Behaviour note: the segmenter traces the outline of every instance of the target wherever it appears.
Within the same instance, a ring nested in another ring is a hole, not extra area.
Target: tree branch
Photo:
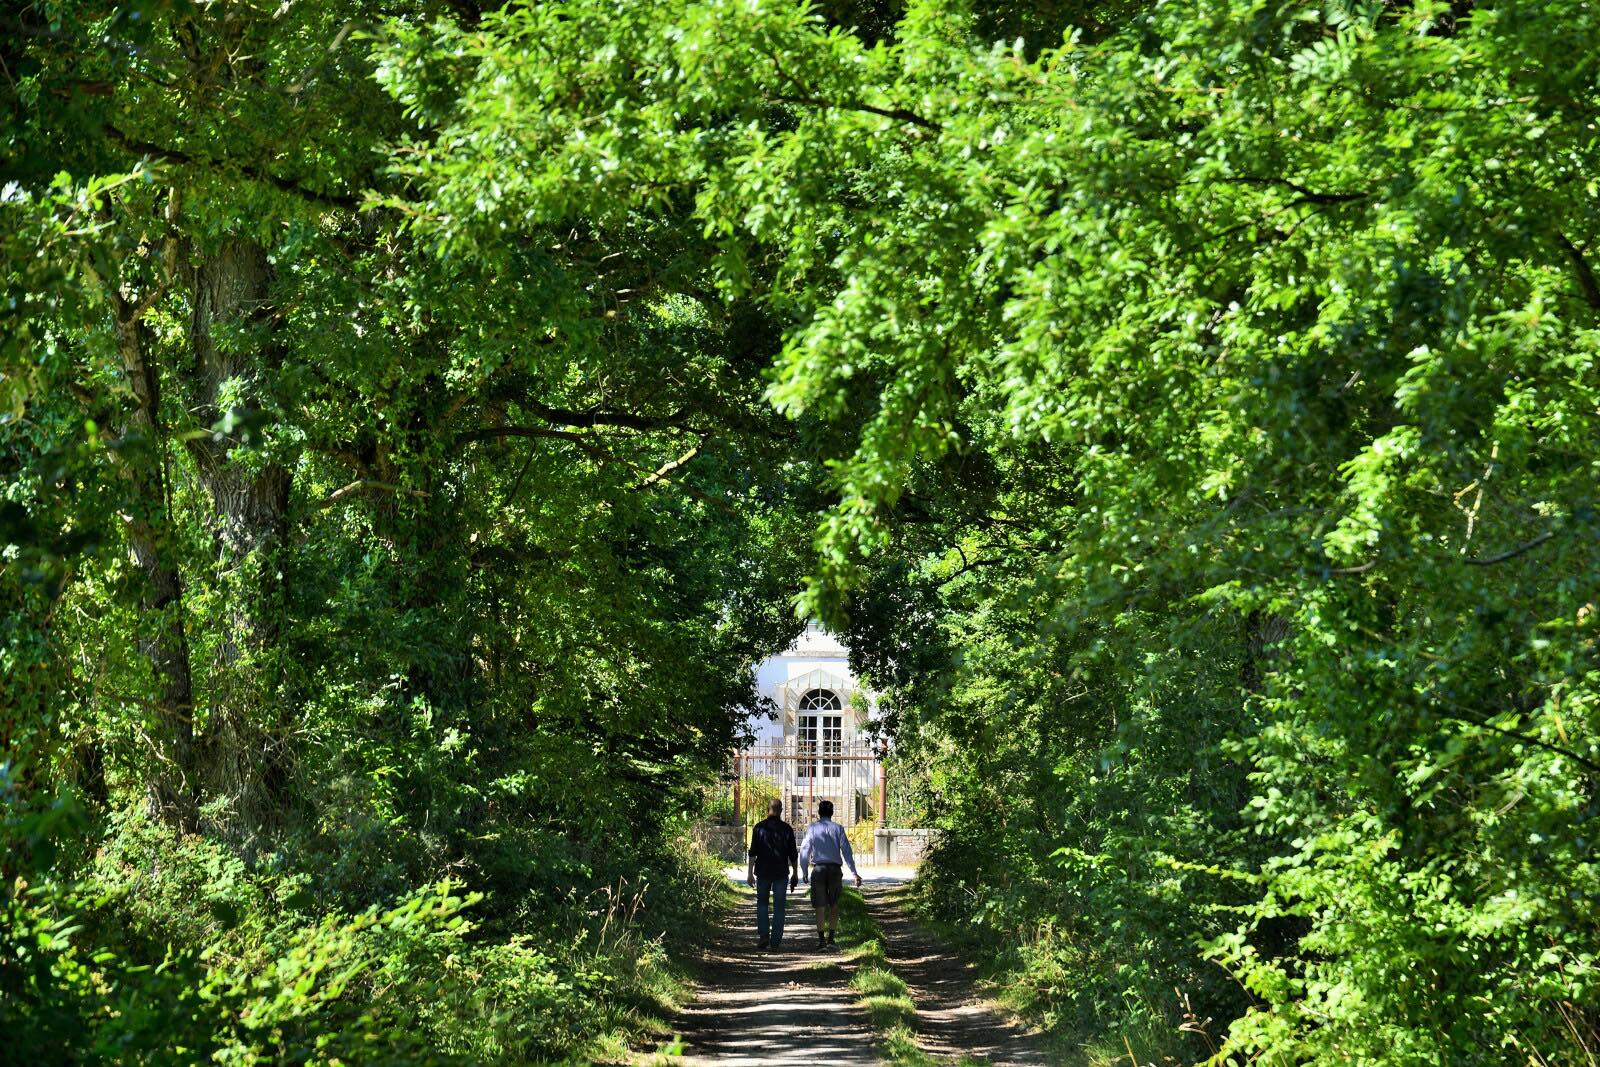
[[[1262,186],[1279,186],[1290,190],[1298,194],[1303,202],[1315,204],[1328,205],[1350,203],[1367,199],[1372,195],[1366,192],[1352,193],[1328,193],[1312,190],[1290,179],[1278,177],[1240,176],[1231,176],[1219,179],[1222,183]]]
[[[642,490],[666,479],[666,476],[688,463],[699,453],[704,442],[700,442],[676,459],[665,463],[643,481],[634,487],[635,490]]]
[[[354,198],[314,192],[294,181],[237,161],[226,162],[200,158],[185,152],[133,138],[110,124],[104,124],[102,128],[108,139],[126,151],[184,166],[199,166],[220,169],[231,168],[254,180],[266,183],[283,192],[311,202],[352,212],[360,211],[361,202]]]
[[[1575,271],[1580,288],[1586,301],[1591,308],[1600,310],[1600,287],[1593,272],[1582,253],[1559,229],[1554,234],[1556,241],[1568,257]]]
[[[978,569],[1002,564],[1005,559],[998,557],[979,558],[969,561],[960,546],[955,546],[962,557],[964,563],[957,571],[940,581],[935,588],[941,591],[959,578]]]
[[[502,511],[515,499],[532,464],[536,454],[536,449],[530,448],[527,456],[515,479],[504,495],[501,504]]]
[[[1458,708],[1448,708],[1443,717],[1456,721],[1483,728],[1510,738],[1545,749],[1573,760],[1593,772],[1600,773],[1600,763],[1563,747],[1523,733],[1494,725],[1484,719],[1473,716]]]
[[[1536,548],[1553,538],[1558,531],[1549,530],[1518,546],[1492,556],[1480,558],[1444,557],[1459,559],[1462,563],[1472,566],[1488,566],[1498,564],[1512,559]],[[1335,575],[1356,575],[1365,573],[1375,568],[1382,561],[1376,558],[1358,565],[1330,569],[1327,573]]]
[[[568,440],[587,448],[591,447],[585,435],[568,430],[557,430],[539,427],[511,426],[479,427],[457,434],[456,442],[463,445],[479,441],[510,437],[553,439]]]
[[[687,409],[682,408],[670,415],[662,418],[612,410],[579,411],[548,406],[538,401],[519,397],[517,403],[539,418],[554,424],[576,427],[612,426],[640,430],[651,430],[677,427],[688,414]]]
[[[904,122],[935,132],[942,131],[942,125],[904,108],[883,108],[857,101],[830,101],[815,97],[786,94],[769,97],[772,101],[821,109],[835,109],[867,113]]]
[[[1548,541],[1555,536],[1556,531],[1550,530],[1514,548],[1487,558],[1466,558],[1463,562],[1475,566],[1487,566],[1497,564],[1511,559],[1530,551]]]
[[[909,123],[924,129],[939,132],[942,128],[939,124],[906,109],[898,108],[882,108],[856,101],[840,102],[827,101],[811,95],[806,86],[785,68],[777,51],[762,49],[763,53],[772,63],[779,76],[796,90],[797,95],[781,95],[769,97],[773,101],[817,108],[851,110],[873,114]]]
[[[619,463],[639,473],[655,477],[646,468],[595,443],[589,436],[572,431],[520,426],[482,427],[462,432],[456,439],[459,444],[505,437],[521,437],[551,439],[569,441],[597,459]],[[665,484],[675,485],[687,494],[736,518],[738,513],[728,502],[713,496],[684,481],[667,478],[663,472],[657,480]],[[668,465],[675,468],[678,463]]]
[[[387,491],[417,497],[427,497],[428,493],[421,490],[411,489],[380,481],[369,479],[357,479],[342,487],[312,506],[313,511],[323,510],[330,507],[349,496],[366,491]]]

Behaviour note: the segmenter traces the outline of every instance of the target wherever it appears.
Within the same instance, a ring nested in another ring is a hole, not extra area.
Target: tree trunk
[[[218,567],[228,605],[218,670],[217,699],[206,735],[207,770],[219,792],[235,799],[236,814],[257,821],[270,815],[276,798],[267,796],[280,774],[286,732],[281,710],[276,708],[277,673],[271,660],[277,649],[285,536],[292,474],[268,447],[241,457],[241,446],[260,446],[272,375],[283,363],[275,336],[270,295],[273,273],[265,249],[252,241],[233,240],[194,268],[190,338],[194,355],[193,408],[201,427],[215,426],[231,413],[238,428],[189,440],[199,479],[213,503]]]
[[[105,769],[104,752],[98,739],[91,739],[75,746],[73,754],[73,782],[97,811],[102,812],[108,808],[110,801]]]
[[[1263,691],[1266,674],[1276,653],[1276,646],[1290,635],[1289,621],[1278,614],[1264,614],[1258,610],[1253,610],[1245,617],[1243,638],[1244,650],[1240,670],[1240,687],[1246,694],[1257,695]]]
[[[189,649],[183,621],[181,576],[174,558],[159,413],[159,379],[156,367],[147,358],[142,308],[115,294],[117,346],[136,401],[119,427],[121,468],[130,485],[131,510],[123,515],[130,556],[145,580],[139,601],[144,618],[138,641],[140,652],[150,663],[155,683],[153,715],[149,725],[156,761],[146,786],[148,807],[156,818],[187,831],[196,828],[198,800],[193,725],[193,691]]]

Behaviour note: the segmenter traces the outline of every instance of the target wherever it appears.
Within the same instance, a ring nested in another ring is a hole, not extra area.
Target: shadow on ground
[[[867,1016],[849,985],[855,966],[837,950],[817,951],[813,915],[803,891],[790,897],[785,943],[778,952],[756,950],[754,896],[742,887],[743,869],[728,869],[729,878],[741,887],[740,903],[715,930],[703,954],[698,999],[683,1009],[675,1022],[685,1055],[677,1063],[710,1067],[862,1067],[880,1063],[880,1049]],[[863,895],[870,915],[882,930],[885,954],[895,973],[906,982],[917,1011],[917,1043],[930,1057],[955,1063],[1026,1067],[1052,1062],[1033,1037],[986,1006],[977,995],[971,967],[908,917],[897,900],[912,872],[908,869],[867,868]]]
[[[676,1025],[684,1046],[683,1064],[734,1067],[785,1065],[863,1067],[880,1062],[869,1023],[848,985],[852,969],[837,950],[817,952],[813,914],[802,893],[791,896],[785,942],[778,952],[756,950],[754,895],[744,892],[736,910],[717,928],[704,953],[701,985],[697,1000],[682,1011]]]
[[[999,1014],[979,998],[972,966],[909,917],[898,899],[904,890],[903,881],[886,884],[868,884],[863,894],[868,912],[882,932],[884,954],[894,972],[907,984],[917,1015],[917,1045],[930,1056],[1000,1067],[1048,1064],[1054,1062],[1037,1038]]]

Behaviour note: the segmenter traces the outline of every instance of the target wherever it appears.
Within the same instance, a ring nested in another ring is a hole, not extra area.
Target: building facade
[[[789,650],[762,663],[757,672],[757,689],[772,705],[768,712],[753,715],[750,723],[755,742],[740,754],[735,770],[741,807],[760,809],[775,795],[783,801],[787,819],[801,826],[814,816],[817,804],[824,799],[834,802],[836,820],[848,826],[877,817],[883,792],[882,769],[867,728],[876,711],[876,695],[861,685],[849,667],[847,652],[834,636],[812,623]]]

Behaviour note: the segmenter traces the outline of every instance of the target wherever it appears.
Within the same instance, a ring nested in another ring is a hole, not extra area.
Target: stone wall
[[[919,864],[937,831],[926,829],[889,828],[877,830],[875,834],[873,862],[879,865],[912,866]]]
[[[737,825],[702,825],[697,827],[694,832],[695,839],[702,849],[712,856],[729,863],[743,863],[747,855],[747,841],[745,828]]]
[[[937,831],[925,829],[905,829],[889,828],[874,832],[874,846],[871,854],[862,854],[858,849],[857,862],[861,866],[876,865],[914,866],[919,863]],[[742,864],[746,861],[747,831],[742,826],[701,824],[694,829],[694,840],[709,854],[729,864]]]

